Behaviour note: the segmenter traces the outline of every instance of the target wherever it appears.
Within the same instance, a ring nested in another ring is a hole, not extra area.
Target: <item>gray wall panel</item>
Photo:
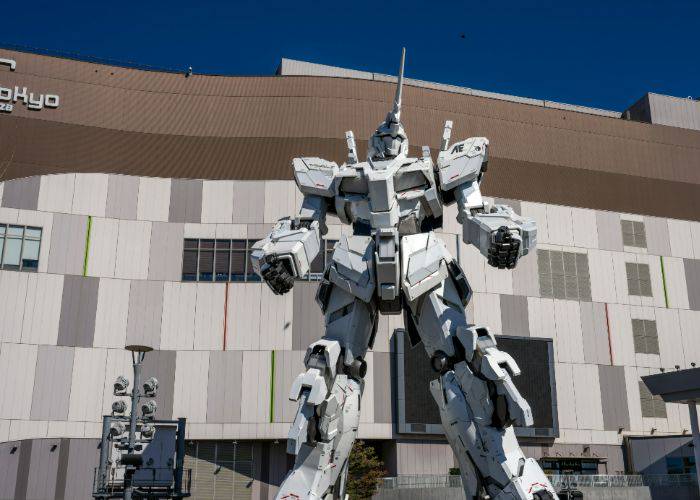
[[[309,282],[310,283],[297,282],[293,289],[293,328],[292,349],[305,351],[309,345],[322,337],[324,333],[324,321],[320,309],[315,301],[315,294],[319,283]]]
[[[132,220],[136,220],[137,216],[137,205],[139,185],[139,177],[111,174],[108,180],[108,189],[105,216],[109,218]]]
[[[163,302],[163,282],[157,281],[138,281],[134,280],[131,284],[129,300],[129,309],[127,325],[126,345],[139,344],[146,345],[158,350],[160,344],[160,336]]]
[[[604,429],[617,431],[621,427],[626,430],[630,430],[630,419],[627,404],[627,395],[625,379],[624,367],[620,366],[614,366],[598,365],[601,394],[601,399],[603,414]]]
[[[605,311],[605,305],[601,303],[584,302],[580,302],[580,306],[581,322],[585,363],[610,365],[610,351]]]
[[[5,181],[2,199],[2,207],[30,210],[37,210],[41,176],[36,176],[27,178]]]
[[[92,476],[94,467],[98,464],[99,456],[99,440],[95,439],[71,439],[69,451],[66,477],[70,479],[66,482],[64,496],[65,500],[92,500]],[[62,494],[58,490],[57,495]]]
[[[173,179],[171,185],[169,220],[171,222],[178,222],[201,223],[201,218],[203,180],[193,180]],[[260,205],[258,204],[255,209],[259,210]]]
[[[619,251],[623,250],[621,226],[619,214],[605,211],[596,211],[596,222],[598,230],[598,244],[600,249]]]
[[[58,463],[55,485],[55,497],[57,500],[61,500],[65,499],[66,483],[73,480],[74,478],[68,478],[67,474],[68,472],[68,464],[70,453],[70,446],[71,440],[66,438],[60,440]]]
[[[151,280],[174,281],[180,281],[182,277],[182,265],[184,238],[184,224],[178,223],[163,223],[155,222],[152,224],[148,279]]]
[[[382,352],[373,352],[373,359],[374,403],[374,421],[377,423],[391,423],[393,414],[393,396],[392,386],[393,384],[391,364],[392,362],[390,353]]]
[[[99,278],[66,275],[64,280],[58,338],[57,345],[77,347],[92,347],[94,338],[95,324],[99,283]]]
[[[54,213],[51,235],[51,242],[48,267],[48,273],[63,274],[82,275],[85,253],[87,222],[87,216],[70,215]]]
[[[51,499],[56,497],[55,492],[56,480],[60,453],[61,439],[38,439],[32,441],[32,450],[29,477],[26,499]]]
[[[684,264],[686,281],[688,292],[689,308],[693,310],[700,310],[700,260],[692,259],[684,259]]]
[[[305,371],[303,360],[306,351],[275,351],[275,372],[273,402],[274,408],[274,422],[292,422],[295,416],[298,404],[288,400],[292,383],[299,374]]]
[[[22,500],[27,498],[30,468],[32,459],[32,454],[33,448],[31,440],[25,440],[20,442],[18,451],[19,455],[19,461],[17,469],[15,493],[15,499]]]
[[[267,201],[265,198],[265,184],[261,181],[235,181],[233,193],[233,223],[262,223],[264,220],[264,213],[266,211],[261,209]],[[270,200],[274,204],[277,200]]]
[[[74,349],[69,347],[49,346],[38,346],[37,363],[31,411],[31,420],[57,420],[62,421],[67,420],[69,405],[69,393],[66,389],[71,387],[74,356]]]
[[[512,295],[500,295],[500,302],[502,325],[502,333],[505,335],[526,336],[530,336],[529,327],[529,319],[527,298],[523,296]]]
[[[20,443],[15,441],[10,442],[0,443],[0,499],[11,499],[15,497],[15,490],[18,470],[20,459]],[[17,448],[13,454],[12,452],[13,448]]]
[[[156,419],[171,419],[173,411],[174,387],[176,363],[176,351],[153,351],[146,354],[143,365],[142,372],[142,380],[144,381],[151,377],[155,377],[159,382],[156,400],[158,407],[156,413]]]
[[[241,390],[243,351],[212,351],[210,355],[208,381],[207,412],[206,418],[207,422],[226,423],[240,423]]]
[[[671,255],[670,240],[668,224],[666,219],[654,217],[644,217],[644,222],[647,245],[648,253],[656,255],[662,255],[667,256]]]

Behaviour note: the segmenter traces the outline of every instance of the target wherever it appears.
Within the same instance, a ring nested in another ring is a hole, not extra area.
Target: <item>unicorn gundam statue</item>
[[[401,122],[402,89],[405,53],[403,49],[393,108],[369,139],[367,161],[359,162],[353,132],[347,132],[348,160],[342,165],[315,157],[294,158],[292,162],[296,184],[305,197],[296,218],[279,219],[269,236],[255,244],[251,257],[254,269],[277,295],[289,292],[295,280],[309,273],[310,264],[322,250],[321,239],[326,232],[325,214],[334,213],[342,223],[352,225],[354,234],[340,237],[317,291],[316,300],[325,316],[325,336],[307,348],[304,371],[292,383],[290,399],[300,404],[288,438],[287,452],[295,456],[295,464],[279,489],[277,500],[345,498],[349,455],[358,428],[367,350],[373,346],[379,314],[403,314],[406,329],[413,344],[422,341],[436,375],[430,386],[448,440],[458,461],[466,496],[470,499],[524,500],[557,498],[556,492],[535,460],[524,456],[512,427],[533,424],[532,411],[511,380],[521,372],[513,358],[498,348],[495,337],[487,327],[470,324],[464,311],[472,293],[464,273],[443,242],[431,231],[440,227],[444,206],[456,202],[465,243],[474,245],[494,268],[511,269],[536,246],[536,226],[533,220],[518,215],[509,207],[485,202],[479,188],[487,169],[489,140],[480,136],[449,144],[453,122],[446,122],[436,163],[432,160],[429,148],[423,146],[421,158],[408,157],[408,139]]]

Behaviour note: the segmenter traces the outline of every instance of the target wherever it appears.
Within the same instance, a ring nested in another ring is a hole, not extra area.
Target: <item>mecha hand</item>
[[[516,266],[519,255],[519,251],[522,239],[518,231],[509,229],[505,226],[502,226],[491,234],[491,244],[488,250],[488,263],[492,266],[501,269],[512,269]]]
[[[280,295],[284,294],[291,290],[293,286],[295,277],[292,270],[290,269],[288,259],[286,262],[273,254],[260,268],[262,278],[272,290],[275,294]]]

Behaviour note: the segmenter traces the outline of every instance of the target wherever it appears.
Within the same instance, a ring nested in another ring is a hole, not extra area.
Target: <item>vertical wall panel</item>
[[[700,325],[700,311],[693,311],[679,310],[679,316],[681,329],[681,333],[683,338],[683,347],[686,360],[686,365],[681,368],[690,368],[690,363],[695,362],[696,366],[700,366],[700,342],[698,342],[698,325]]]
[[[373,423],[375,419],[374,414],[374,359],[373,352],[369,351],[365,357],[367,364],[367,372],[364,378],[364,382],[365,382],[362,394],[360,408],[360,427],[363,423],[368,424]]]
[[[66,473],[66,477],[71,479],[66,481],[64,499],[90,500],[92,492],[92,471],[95,465],[99,460],[99,451],[98,447],[99,441],[94,439],[70,439],[70,448]]]
[[[223,348],[224,312],[224,304],[226,297],[226,286],[223,284],[207,283],[199,283],[197,289],[194,341],[194,350],[217,350]]]
[[[270,383],[271,373],[271,353],[268,351],[243,351],[242,380],[241,385],[242,389],[241,394],[242,401],[246,401],[246,404],[242,405],[241,412],[241,423],[249,423],[268,422],[270,413],[270,396],[271,387]]]
[[[93,345],[97,347],[104,347],[120,349],[125,347],[128,314],[129,310],[129,298],[131,282],[127,280],[101,278],[99,284],[95,330]]]
[[[112,219],[108,219],[93,217],[91,224],[91,229],[88,256],[87,275],[99,277],[114,277],[116,262],[116,254],[118,242],[119,230],[119,221]]]
[[[233,211],[233,181],[208,181],[203,181],[201,223],[231,223]]]
[[[75,276],[64,276],[60,319],[58,333],[58,345],[80,347],[91,347],[93,344],[99,284],[99,278]]]
[[[608,304],[608,316],[610,327],[610,340],[612,348],[613,358],[613,364],[618,365],[627,365],[634,366],[636,362],[631,322],[631,316],[629,306],[613,304]]]
[[[176,356],[175,386],[177,390],[174,395],[173,408],[173,418],[187,417],[189,422],[205,422],[207,407],[207,391],[209,364],[209,352],[203,351],[179,351]]]
[[[573,245],[577,247],[588,248],[598,248],[598,233],[596,219],[596,212],[593,210],[578,208],[572,208],[573,238]]]
[[[169,222],[194,223],[201,223],[202,199],[202,193],[203,181],[199,180],[193,180],[173,179],[171,183],[170,199],[169,218]]]
[[[574,242],[574,235],[573,230],[571,208],[557,205],[546,205],[548,231],[549,235],[549,243],[558,245],[569,246],[573,246]]]
[[[261,293],[260,324],[260,349],[267,350],[292,350],[293,315],[293,293],[289,293],[282,295],[275,295],[268,286],[261,286]]]
[[[603,430],[603,419],[600,386],[598,368],[594,365],[573,364],[572,366],[576,404],[576,410],[577,424],[579,429],[584,429]]]
[[[153,223],[151,232],[149,265],[148,270],[148,280],[180,281],[182,277],[182,267],[184,236],[184,224],[170,223]]]
[[[687,287],[688,305],[690,309],[696,310],[700,310],[700,260],[692,259],[684,259],[685,276],[685,280]]]
[[[37,207],[41,180],[39,176],[9,180],[5,181],[2,199],[2,207],[30,210],[36,210]]]
[[[0,498],[7,499],[11,499],[15,498],[15,489],[20,458],[20,443],[16,441],[0,443]],[[11,450],[16,447],[15,453],[11,453]]]
[[[265,207],[265,182],[261,181],[234,181],[233,208],[233,223],[262,223],[264,218],[265,211],[260,209],[261,206]]]
[[[617,366],[606,366],[600,365],[598,368],[600,384],[604,429],[612,431],[618,431],[620,427],[629,430],[630,424],[629,413],[627,405],[626,388],[624,368]]]
[[[55,214],[52,225],[48,272],[58,274],[65,274],[82,275],[84,262],[87,226],[87,217],[74,215]]]
[[[516,268],[512,272],[513,290],[513,294],[526,296],[539,297],[540,295],[538,276],[538,271],[537,254],[534,252],[518,260]]]
[[[34,379],[34,390],[32,396],[32,405],[31,416],[32,420],[68,420],[68,399],[73,371],[73,348],[69,347],[47,346],[39,346],[38,351],[36,369],[36,375]]]
[[[61,442],[61,439],[40,439],[32,441],[32,447],[31,460],[29,472],[26,495],[26,499],[46,499],[55,498],[55,490]]]
[[[672,219],[668,219],[668,229],[671,253],[672,257],[693,258],[694,254],[690,222]]]
[[[241,406],[248,403],[241,399],[241,384],[243,355],[241,351],[219,351],[210,353],[208,380],[207,409],[206,422],[219,423],[235,423],[240,422]]]
[[[105,174],[89,173],[91,174],[82,173],[76,175],[72,209],[72,213],[82,215],[90,215],[100,217],[104,217],[106,207],[109,175]]]
[[[558,418],[560,429],[577,429],[576,412],[576,408],[572,365],[567,363],[561,363],[555,362],[555,369]]]
[[[296,184],[292,181],[278,181],[270,180],[265,182],[265,201],[264,222],[269,223],[273,223],[281,218],[291,216],[295,216],[300,207],[297,206],[296,193],[297,189]]]
[[[554,308],[556,327],[555,353],[559,361],[563,362],[584,363],[584,353],[579,303],[572,301],[554,299]]]
[[[75,350],[70,394],[68,419],[72,421],[79,421],[100,422],[102,418],[103,398],[103,391],[105,383],[105,372],[107,353],[107,349],[85,348],[76,348]]]
[[[670,239],[667,220],[663,218],[645,216],[643,219],[644,223],[648,254],[659,255],[667,256],[671,255]]]
[[[504,335],[529,336],[528,302],[526,297],[520,296],[500,295],[500,305],[502,321],[502,332]]]
[[[656,309],[655,312],[657,332],[659,344],[660,362],[661,366],[668,369],[677,365],[684,367],[690,366],[685,357],[683,343],[683,337],[681,330],[678,311],[673,309]]]
[[[58,174],[41,176],[41,180],[37,210],[48,212],[70,213],[72,208],[75,179],[76,174],[71,173],[69,174]]]
[[[668,301],[668,307],[674,308],[685,309],[689,308],[689,290],[686,281],[686,267],[683,259],[671,257],[664,257],[663,261],[666,290]],[[664,300],[663,291],[658,295],[661,300],[661,305],[665,305]],[[652,262],[659,258],[651,258]],[[660,262],[655,264],[659,266]]]
[[[119,232],[116,256],[115,273],[115,277],[129,279],[146,279],[148,275],[149,260],[151,233],[151,223],[139,221],[119,221]]]
[[[581,302],[580,306],[584,357],[585,363],[610,365],[610,355],[605,308],[604,304],[599,303]]]
[[[111,218],[133,220],[137,218],[137,207],[139,187],[139,177],[123,175],[117,175],[111,174],[108,179],[108,191],[106,205],[105,216]]]
[[[374,423],[393,423],[393,409],[394,401],[392,388],[393,384],[391,365],[391,354],[382,352],[373,352],[373,359],[374,381]]]
[[[596,221],[598,232],[598,247],[603,250],[621,251],[623,250],[621,226],[619,214],[605,211],[596,211]]]
[[[474,321],[476,325],[489,327],[493,333],[500,334],[502,330],[500,304],[500,296],[497,294],[483,293],[474,293],[472,300],[474,307]]]
[[[513,271],[506,269],[499,269],[486,264],[484,270],[486,289],[487,293],[513,295]],[[532,258],[534,257],[529,255],[524,258]]]
[[[24,311],[28,288],[29,274],[12,271],[0,271],[0,318],[2,318],[2,328],[0,328],[0,341],[5,342],[20,342],[23,327]]]
[[[163,309],[161,328],[161,349],[183,350],[192,350],[194,346],[195,311],[197,298],[197,283],[178,283],[164,282]]]
[[[28,420],[30,416],[38,347],[34,345],[6,343],[0,346],[0,396],[0,419],[17,419]]]
[[[171,351],[160,350],[148,353],[145,358],[142,371],[144,381],[151,377],[155,377],[159,382],[159,386],[156,399],[158,406],[155,416],[158,419],[173,419],[173,412],[175,391],[176,369],[176,351]],[[206,385],[200,385],[199,390],[206,393]],[[208,368],[204,367],[205,373]]]
[[[151,221],[160,221],[167,222],[169,218],[171,179],[140,177],[137,205],[137,216],[138,220]]]
[[[537,225],[537,238],[539,243],[549,243],[551,242],[548,229],[547,208],[545,204],[539,203],[527,202],[523,201],[521,204],[521,215],[533,218]]]
[[[130,291],[126,341],[127,345],[133,344],[146,345],[158,350],[160,344],[160,335],[163,305],[163,282],[137,281],[132,281]]]
[[[556,338],[556,324],[554,314],[554,299],[528,298],[528,310],[529,332],[531,337],[552,338]]]
[[[63,276],[46,274],[31,274],[28,279],[26,300],[24,306],[24,319],[22,327],[22,343],[30,343],[55,345],[57,341],[62,300],[63,284]]]
[[[261,294],[261,284],[243,284],[231,283],[229,287],[228,298],[227,325],[227,349],[243,350],[258,349],[259,345]]]
[[[591,296],[593,301],[600,302],[617,302],[617,298],[614,274],[613,255],[611,252],[598,250],[588,250],[589,269],[591,286]]]

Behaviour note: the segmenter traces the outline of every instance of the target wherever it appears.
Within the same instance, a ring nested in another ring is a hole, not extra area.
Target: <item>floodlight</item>
[[[155,431],[155,427],[152,425],[143,425],[141,429],[141,436],[146,439],[151,439],[154,435]]]
[[[125,425],[121,422],[115,422],[113,426],[110,429],[110,434],[115,438],[123,434],[126,430]]]
[[[150,419],[154,418],[155,413],[157,409],[157,404],[155,400],[149,400],[141,406],[142,413],[144,419]]]
[[[117,400],[112,403],[112,412],[117,414],[121,414],[125,412],[127,408],[127,405],[125,401],[121,400]]]
[[[123,376],[119,375],[114,383],[114,395],[118,396],[125,395],[127,389],[129,385],[129,380]]]
[[[143,385],[144,392],[147,397],[155,397],[156,395],[159,384],[157,379],[154,377],[150,377]]]

